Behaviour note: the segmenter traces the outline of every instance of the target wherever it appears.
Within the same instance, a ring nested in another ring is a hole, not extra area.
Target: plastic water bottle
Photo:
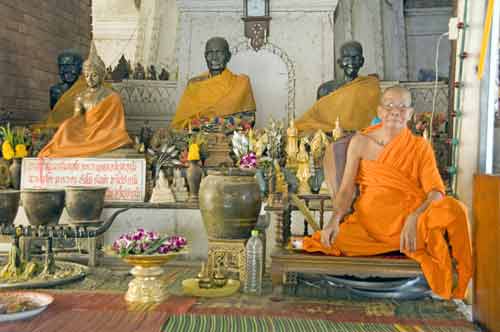
[[[262,280],[263,258],[263,244],[259,236],[259,230],[252,230],[250,239],[247,241],[246,248],[246,271],[247,275],[245,284],[244,285],[244,293],[255,294],[260,295],[262,291]]]

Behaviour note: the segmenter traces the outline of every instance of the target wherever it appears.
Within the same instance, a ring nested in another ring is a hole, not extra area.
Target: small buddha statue
[[[301,140],[298,154],[297,155],[297,164],[298,166],[296,175],[299,182],[298,194],[310,194],[310,189],[308,181],[311,175],[310,171],[309,156],[308,152],[306,151],[305,140]]]
[[[332,137],[333,141],[336,141],[344,136],[344,134],[343,130],[340,125],[340,119],[338,116],[335,122],[335,127],[332,131]]]
[[[94,42],[92,41],[88,59],[83,64],[83,74],[87,87],[75,97],[73,117],[69,118],[62,123],[49,143],[39,152],[39,157],[87,157],[94,156],[115,150],[121,147],[132,144],[126,129],[124,111],[120,95],[113,90],[103,85],[107,67],[97,53]]]
[[[136,63],[133,74],[133,79],[138,80],[145,80],[146,76],[144,68],[140,62]]]
[[[174,170],[173,189],[174,195],[176,201],[181,202],[187,201],[189,197],[185,179],[182,175],[181,169],[177,168]]]
[[[148,74],[147,76],[148,80],[157,80],[157,75],[156,70],[153,64],[148,67]]]
[[[322,160],[325,147],[328,142],[328,139],[325,133],[320,129],[317,130],[311,141],[311,147],[312,161],[314,166],[320,165],[320,164]]]
[[[150,202],[155,203],[168,203],[175,202],[175,198],[168,182],[168,180],[163,170],[160,170],[158,180],[153,190]]]
[[[275,192],[282,193],[286,193],[288,190],[288,186],[284,175],[281,170],[278,160],[274,160],[274,166],[276,182],[275,185]]]
[[[112,80],[116,82],[121,81],[130,77],[130,71],[131,71],[129,62],[126,59],[124,55],[122,55],[119,60],[111,75],[112,76]]]
[[[290,121],[290,125],[286,132],[287,132],[287,142],[286,149],[287,159],[286,164],[288,168],[294,168],[296,165],[296,161],[298,150],[298,131],[296,127],[295,126],[295,122],[293,116]]]
[[[168,81],[170,77],[170,75],[168,71],[164,68],[163,67],[160,73],[158,79],[164,81]]]

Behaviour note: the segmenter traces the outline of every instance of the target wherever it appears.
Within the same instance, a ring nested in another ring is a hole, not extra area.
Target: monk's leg
[[[447,197],[442,200],[433,203],[423,215],[419,221],[418,238],[418,245],[419,249],[414,253],[407,255],[419,261],[429,284],[435,293],[445,298],[463,298],[472,274],[472,259],[466,210],[462,204],[451,197]],[[458,281],[457,286],[452,294],[453,285],[451,260],[447,244],[444,238],[444,231],[447,231],[452,250],[452,255],[455,259],[457,263]]]
[[[341,224],[338,234],[334,241],[333,245],[329,247],[324,247],[321,243],[320,232],[316,232],[312,237],[304,239],[304,243],[303,244],[304,250],[311,252],[321,252],[330,255],[341,256],[339,255],[352,256],[371,256],[396,250],[399,248],[394,248],[387,244],[377,241],[370,236],[360,224],[353,220],[349,220]]]

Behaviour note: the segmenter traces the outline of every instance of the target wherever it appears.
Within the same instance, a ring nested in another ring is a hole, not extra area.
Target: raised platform
[[[423,275],[418,263],[408,258],[400,257],[389,258],[377,256],[371,257],[338,257],[300,252],[284,249],[275,249],[271,255],[272,263],[271,270],[273,285],[277,285],[289,283],[294,283],[294,273],[307,273],[314,274],[316,273],[334,275],[348,275],[362,278],[375,277],[388,277],[392,278],[413,277]]]

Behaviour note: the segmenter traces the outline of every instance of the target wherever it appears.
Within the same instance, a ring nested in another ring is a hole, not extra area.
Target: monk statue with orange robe
[[[358,73],[364,63],[363,51],[362,46],[359,42],[353,41],[342,44],[340,51],[340,57],[337,62],[344,72],[344,80],[338,81],[333,80],[322,84],[318,89],[316,103],[296,121],[295,125],[299,131],[312,133],[320,129],[324,132],[331,132],[335,127],[335,123],[338,117],[343,129],[350,131],[355,131],[369,126],[373,119],[376,117],[377,107],[380,97],[380,91],[379,80],[373,76],[358,76]]]
[[[83,64],[83,74],[87,87],[82,92],[75,96],[73,116],[63,122],[59,127],[53,138],[39,153],[38,157],[87,157],[99,155],[119,148],[132,143],[126,129],[124,111],[120,95],[111,89],[104,86],[103,81],[106,74],[106,66],[97,53],[94,43],[92,42],[88,59]]]
[[[247,75],[233,73],[226,67],[231,58],[231,54],[228,43],[223,37],[214,37],[207,41],[205,49],[205,59],[209,71],[189,80],[188,84],[181,98],[177,107],[176,113],[171,123],[171,127],[177,129],[183,129],[188,128],[193,120],[206,119],[211,123],[215,119],[221,122],[228,118],[232,121],[235,116],[239,120],[247,122],[249,126],[253,126],[255,119],[255,115],[256,107],[251,86],[250,80]]]
[[[365,256],[382,254],[398,250],[419,263],[426,279],[433,292],[445,299],[455,298],[460,299],[464,298],[472,273],[472,261],[467,212],[463,204],[451,197],[445,196],[445,187],[439,173],[431,145],[422,137],[413,135],[406,125],[413,113],[410,91],[397,86],[386,89],[376,110],[382,123],[366,128],[352,137],[347,150],[346,162],[340,187],[333,200],[333,216],[328,225],[303,241],[303,248],[309,252],[322,252],[329,255],[341,256]],[[454,285],[452,257],[456,261],[457,281]],[[359,196],[354,200],[355,186],[359,187]],[[353,213],[349,212],[353,205]]]

